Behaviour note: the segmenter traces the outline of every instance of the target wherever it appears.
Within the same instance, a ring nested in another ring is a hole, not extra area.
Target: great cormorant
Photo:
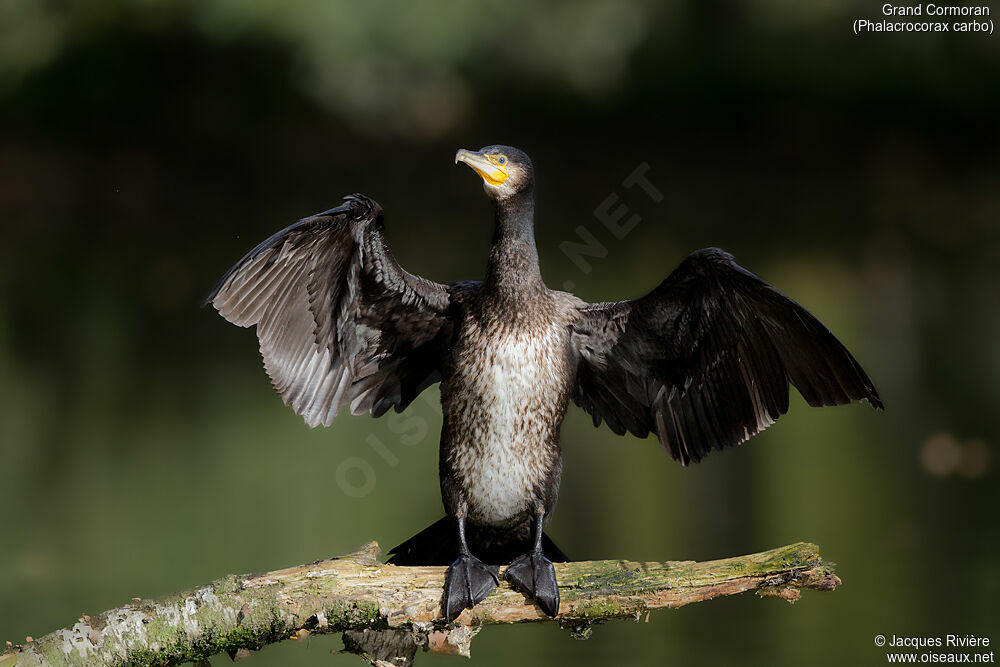
[[[475,152],[460,149],[454,158],[475,170],[495,208],[495,230],[484,280],[443,285],[409,274],[398,265],[384,241],[382,207],[364,195],[350,195],[342,205],[293,224],[255,247],[222,278],[208,299],[228,321],[243,327],[256,326],[264,365],[282,399],[311,426],[330,424],[343,406],[378,417],[391,408],[402,412],[422,390],[440,381],[443,422],[440,447],[440,482],[446,517],[393,550],[392,563],[449,565],[442,607],[449,622],[488,595],[499,584],[499,564],[510,563],[504,576],[533,598],[548,615],[557,615],[560,598],[551,559],[566,560],[541,529],[555,504],[561,474],[560,427],[570,399],[618,434],[656,435],[674,459],[685,465],[752,437],[788,410],[790,382],[812,406],[838,405],[861,399],[881,409],[880,397],[860,365],[828,329],[802,307],[713,247],[691,253],[655,290],[636,300],[589,304],[568,293],[549,289],[542,280],[533,233],[533,167],[527,155],[516,148],[494,144]]]

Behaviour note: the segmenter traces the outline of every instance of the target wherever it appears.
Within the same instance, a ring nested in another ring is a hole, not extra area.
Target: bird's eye
[[[506,163],[507,159],[505,156],[500,156],[498,160],[498,162],[500,165],[504,165]]]

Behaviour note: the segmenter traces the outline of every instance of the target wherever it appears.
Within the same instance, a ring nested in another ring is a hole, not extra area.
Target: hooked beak
[[[474,152],[464,149],[459,149],[455,156],[455,163],[464,162],[480,175],[485,184],[498,187],[506,181],[509,175],[506,167],[498,163],[496,156],[485,155],[480,152]]]

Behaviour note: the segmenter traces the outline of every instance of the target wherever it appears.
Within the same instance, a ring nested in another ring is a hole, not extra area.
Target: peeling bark
[[[363,656],[373,664],[400,667],[411,664],[418,650],[469,655],[469,644],[482,625],[551,620],[536,606],[505,583],[474,609],[464,611],[454,624],[444,624],[440,607],[445,571],[444,567],[399,567],[378,562],[379,546],[373,542],[346,556],[257,575],[229,576],[201,588],[152,601],[137,600],[94,617],[82,616],[76,623],[0,654],[0,667],[83,665],[168,665],[202,661],[224,651],[236,660],[269,643],[305,637],[312,633],[344,633],[347,650]],[[678,561],[658,562],[596,561],[555,564],[562,599],[557,622],[584,638],[592,621],[639,616],[657,608],[674,607],[751,590],[791,602],[799,598],[799,589],[834,590],[841,582],[811,544],[799,543],[760,553],[708,562]]]

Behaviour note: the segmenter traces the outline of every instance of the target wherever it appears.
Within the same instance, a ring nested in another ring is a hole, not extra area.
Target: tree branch
[[[440,605],[445,572],[444,567],[398,567],[378,562],[379,546],[373,542],[346,556],[257,575],[229,576],[201,588],[152,601],[137,600],[94,617],[83,616],[74,625],[0,653],[0,667],[48,665],[165,665],[204,661],[215,653],[228,652],[235,660],[267,644],[317,633],[343,632],[346,649],[384,665],[410,665],[417,648],[468,655],[471,638],[484,625],[550,620],[537,606],[505,584],[450,626],[443,622]],[[659,562],[595,561],[555,564],[562,600],[557,621],[585,637],[590,623],[613,618],[636,617],[656,608],[675,607],[750,590],[791,601],[798,599],[799,589],[834,590],[841,582],[811,544],[799,543],[760,553],[708,562],[678,561]]]

